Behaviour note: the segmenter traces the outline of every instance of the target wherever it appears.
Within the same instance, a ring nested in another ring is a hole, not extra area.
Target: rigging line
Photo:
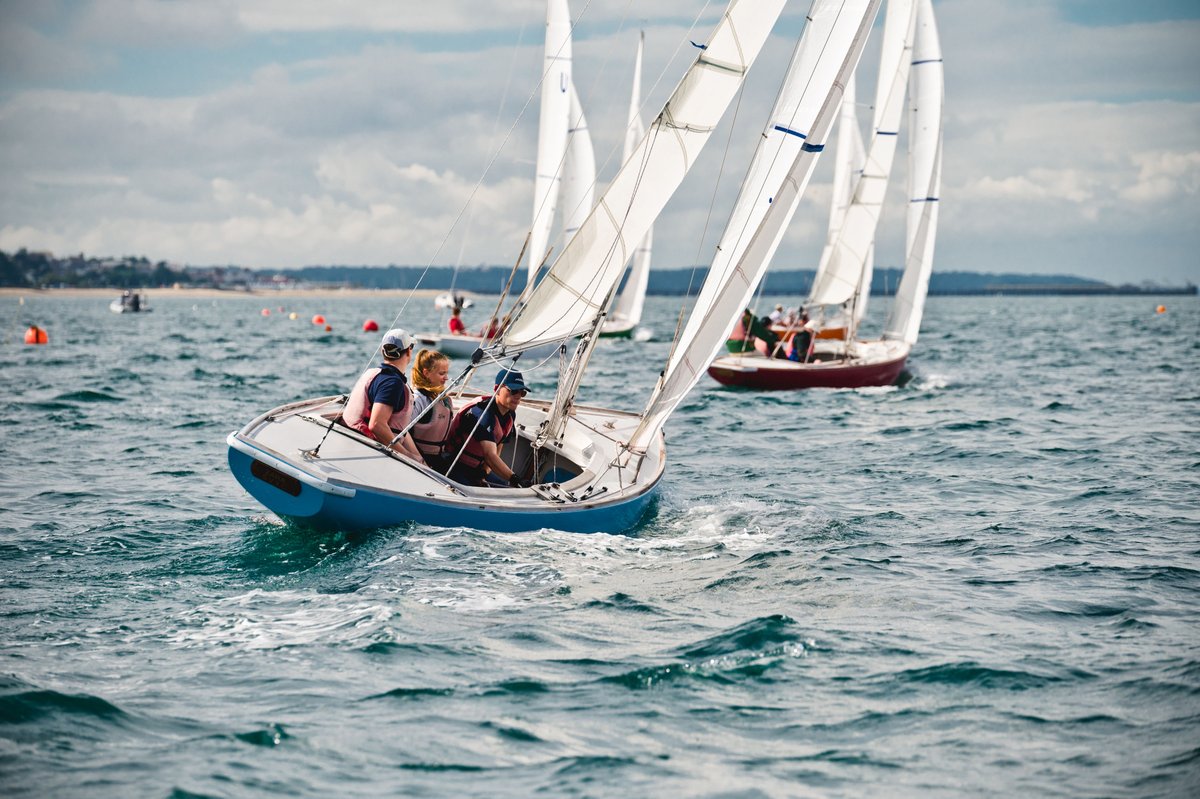
[[[721,180],[724,173],[736,124],[744,94],[745,79],[739,88],[728,135],[707,211],[705,224],[697,244],[697,249],[686,292],[681,303],[675,330],[665,364],[660,373],[660,382],[664,378],[676,351],[684,322],[687,305],[686,298],[690,297],[703,247],[703,243],[710,225]]]
[[[527,22],[523,19],[519,32],[517,42],[514,48],[503,93],[493,121],[493,126],[488,138],[489,150],[497,133],[512,83],[516,65],[523,41],[523,37]],[[462,239],[452,275],[450,291],[452,296],[456,285],[457,273],[461,265],[467,241],[469,237],[475,213],[475,206],[473,203],[465,225]]]
[[[601,80],[616,52],[616,48],[606,48],[606,55],[600,67],[592,81],[589,91],[589,97],[594,97]],[[618,37],[624,32],[629,13],[633,0],[628,0],[624,9],[614,36]],[[606,169],[616,152],[618,147],[610,147],[609,154],[602,165],[602,169]],[[569,116],[568,123],[569,133],[577,128],[582,119],[575,119]],[[589,187],[593,192],[599,184],[599,170],[596,170]],[[565,228],[559,231],[554,243],[560,243],[565,233]],[[584,105],[582,96],[579,96],[581,111]],[[572,82],[574,85],[574,61],[573,59],[572,76]],[[564,207],[563,219],[566,220],[568,216]],[[572,216],[578,208],[570,209]],[[564,152],[564,163],[566,156]]]
[[[552,61],[560,59],[563,48],[574,39],[574,32],[585,16],[591,4],[591,0],[587,0],[583,9],[574,20],[570,20],[570,28],[567,41],[560,43],[558,50],[551,59]],[[549,191],[541,200],[540,204],[535,208],[530,227],[531,232],[546,209],[546,205],[550,198]],[[564,147],[563,153],[559,160],[552,177],[556,180],[561,181],[568,148]],[[534,258],[539,259],[537,268],[539,272],[548,256],[549,252],[544,253],[530,253],[531,264]],[[553,66],[544,70],[534,90],[539,94]],[[532,290],[532,284],[536,278],[536,273],[533,274],[522,293],[522,297]],[[571,84],[574,85],[574,57],[572,52],[571,63]],[[571,123],[569,104],[567,114],[569,128]],[[546,224],[547,228],[554,222],[551,218]],[[536,196],[536,174],[535,176],[535,200]]]
[[[517,114],[500,144],[492,154],[483,171],[430,259],[419,276],[392,322],[392,328],[400,320],[424,279],[444,248],[451,235],[458,226],[482,186],[484,181],[490,172],[520,123],[541,86],[541,81],[538,82]],[[366,358],[366,364],[360,371],[364,371],[376,354],[373,353]],[[580,15],[580,19],[592,1],[588,0],[584,11]]]
[[[701,19],[711,4],[711,0],[705,0],[704,5],[693,19],[685,36],[681,37],[674,52],[668,61],[666,66],[660,71],[659,76],[651,88],[650,92],[646,92],[647,99],[643,101],[643,109],[649,100],[648,98],[657,90],[658,86],[666,75],[669,66],[676,59],[683,48],[685,42],[690,42],[690,38],[695,29],[699,25]],[[553,322],[538,333],[539,338],[556,323],[567,317],[567,313],[564,313]],[[649,131],[654,131],[654,124],[652,121]],[[609,152],[615,154],[615,147]],[[647,148],[647,157],[648,155],[651,148]],[[608,162],[606,159],[604,166],[607,167]],[[586,286],[592,286],[591,281]],[[546,279],[542,277],[542,282]],[[524,293],[527,297],[528,292]],[[609,158],[611,161],[612,154]],[[636,247],[640,242],[635,244]],[[583,319],[580,316],[580,321]],[[643,163],[643,169],[645,168]]]

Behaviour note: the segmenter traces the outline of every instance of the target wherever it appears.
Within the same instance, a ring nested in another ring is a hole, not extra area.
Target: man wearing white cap
[[[409,422],[413,401],[405,374],[411,360],[416,338],[403,329],[395,328],[384,334],[381,344],[382,364],[364,372],[351,391],[342,416],[343,423],[365,435],[419,462],[423,462],[423,458],[408,434],[394,443],[390,443]]]

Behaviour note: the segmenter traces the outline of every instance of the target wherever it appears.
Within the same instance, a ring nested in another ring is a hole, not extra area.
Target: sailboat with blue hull
[[[282,517],[310,525],[348,529],[416,523],[513,532],[552,528],[575,532],[621,532],[635,525],[654,497],[668,463],[662,425],[703,374],[753,287],[748,271],[770,257],[786,224],[780,213],[769,210],[752,234],[744,257],[728,269],[711,271],[686,326],[641,413],[589,406],[576,399],[626,264],[686,175],[735,95],[785,4],[785,0],[732,0],[709,40],[636,147],[542,280],[522,297],[498,341],[475,354],[470,365],[442,392],[456,412],[484,396],[466,388],[477,370],[508,369],[547,343],[578,340],[552,397],[526,397],[515,410],[515,431],[498,452],[518,479],[512,487],[466,486],[338,422],[347,397],[324,397],[288,404],[264,413],[228,437],[228,458],[234,476],[259,502]],[[804,147],[793,147],[790,137],[761,137],[790,167],[770,174],[778,188],[779,206],[790,206],[804,192],[838,110],[843,85],[857,63],[881,0],[815,0],[793,64],[804,87],[782,118],[771,117],[768,130],[783,121],[789,130],[805,132]]]

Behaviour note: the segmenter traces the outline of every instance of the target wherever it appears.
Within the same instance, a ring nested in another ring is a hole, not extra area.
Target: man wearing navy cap
[[[455,418],[449,439],[448,454],[451,458],[458,456],[457,462],[448,475],[452,480],[468,485],[484,486],[489,472],[513,487],[527,487],[504,462],[500,454],[500,447],[515,436],[515,412],[528,390],[521,372],[505,368],[497,374],[493,397],[485,397],[461,410]]]

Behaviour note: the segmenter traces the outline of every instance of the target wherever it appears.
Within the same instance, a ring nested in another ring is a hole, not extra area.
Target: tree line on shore
[[[457,269],[447,266],[422,267],[412,266],[309,266],[293,269],[269,270],[230,266],[186,266],[134,256],[100,258],[77,255],[63,257],[21,249],[12,254],[0,250],[0,286],[30,288],[61,287],[91,287],[124,289],[179,286],[242,290],[271,288],[340,287],[375,289],[450,289],[483,294],[499,294],[511,276],[511,266],[482,266]],[[934,271],[928,291],[931,295],[1197,293],[1194,284],[1179,288],[1147,284],[1116,286],[1096,280],[1074,276],[954,271]],[[697,293],[707,273],[706,267],[650,270],[648,294],[677,296]],[[781,269],[767,273],[763,294],[804,297],[813,281],[814,269]],[[870,293],[881,297],[893,294],[900,280],[900,268],[876,268]],[[517,270],[511,290],[519,292],[525,284],[524,270]]]

